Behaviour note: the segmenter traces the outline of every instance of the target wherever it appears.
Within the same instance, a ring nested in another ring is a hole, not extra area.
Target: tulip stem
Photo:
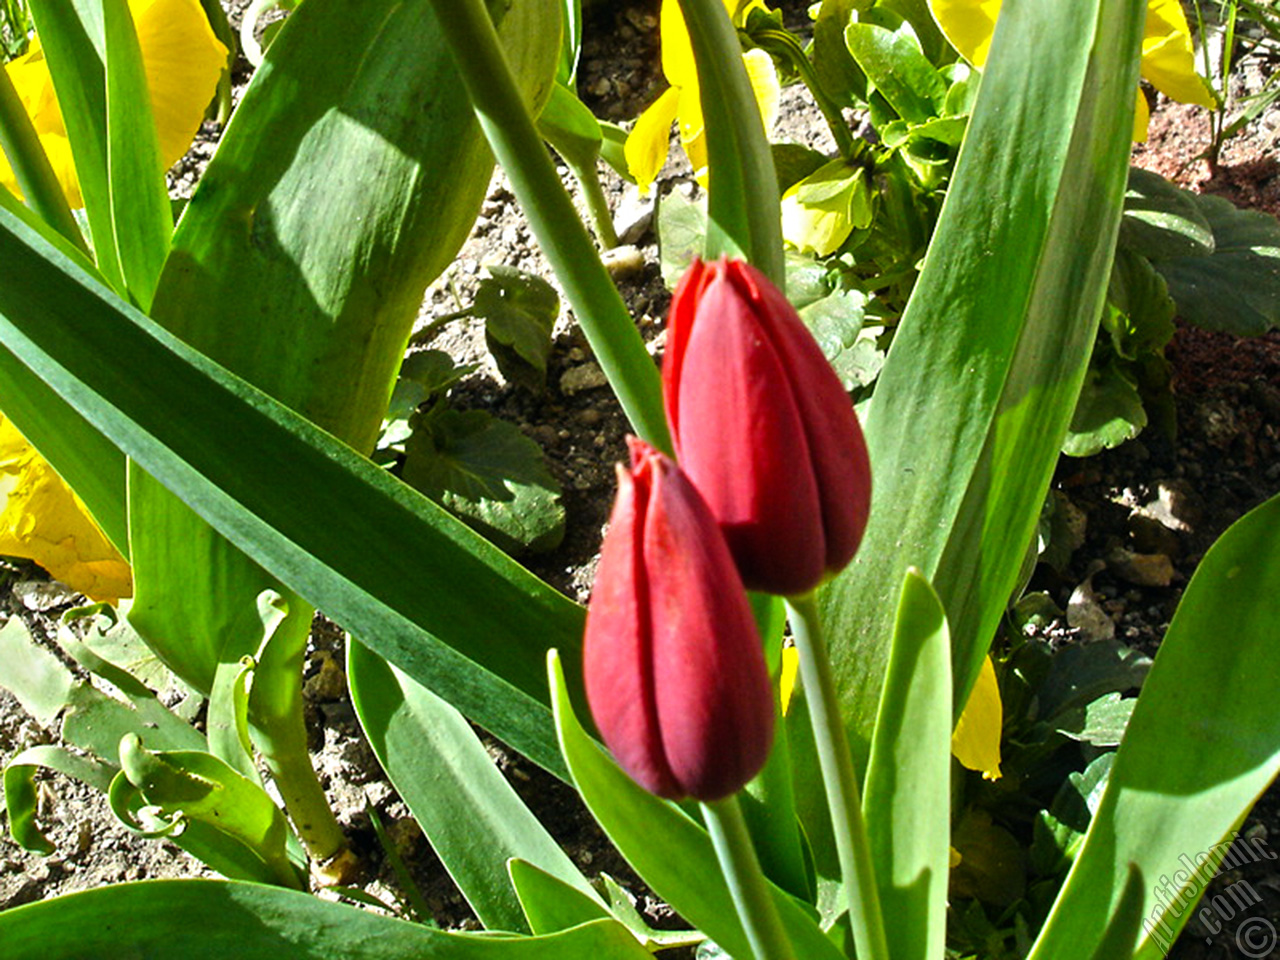
[[[752,951],[754,960],[794,960],[795,953],[783,927],[772,894],[761,870],[737,796],[731,796],[723,800],[702,804],[706,823],[733,900]]]
[[[431,0],[440,28],[454,54],[455,62],[482,128],[511,185],[597,359],[636,433],[659,449],[670,453],[672,446],[663,408],[658,372],[625,305],[558,174],[513,77],[484,0]]]
[[[861,960],[887,960],[889,955],[868,837],[861,807],[860,792],[836,695],[834,682],[813,591],[786,599],[799,660],[799,672],[810,714],[815,744],[821,767],[857,954]]]

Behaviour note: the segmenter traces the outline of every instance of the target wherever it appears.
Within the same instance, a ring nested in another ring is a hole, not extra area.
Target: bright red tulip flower
[[[785,595],[805,593],[852,560],[866,527],[870,498],[870,469],[865,442],[850,399],[819,347],[785,296],[760,272],[744,262],[726,259],[711,263],[695,261],[676,290],[671,304],[663,379],[664,400],[679,462],[716,516],[747,588]]]
[[[644,442],[631,437],[631,470],[619,466],[619,490],[605,539],[586,622],[583,671],[589,707],[606,744],[624,771],[650,792],[672,799],[719,800],[740,789],[765,763],[773,738],[774,706],[761,643],[740,578],[713,516],[691,483],[673,461]]]

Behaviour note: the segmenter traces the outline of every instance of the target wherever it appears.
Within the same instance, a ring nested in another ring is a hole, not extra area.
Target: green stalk
[[[818,754],[830,812],[843,885],[858,957],[862,960],[889,960],[882,912],[865,823],[862,814],[859,785],[852,761],[818,613],[814,592],[787,599],[793,635],[799,656],[799,671],[809,707],[816,750]]]
[[[612,214],[600,180],[595,160],[588,166],[566,158],[566,163],[574,174],[583,192],[601,248],[608,250],[618,247],[619,241],[612,220]]]
[[[455,61],[486,137],[511,181],[514,192],[543,251],[554,270],[597,359],[638,436],[669,453],[672,448],[664,413],[658,373],[632,320],[562,182],[512,76],[483,0],[431,0],[440,27],[454,53]]]
[[[308,750],[301,682],[303,661],[310,624],[309,606],[305,615],[293,615],[280,625],[262,650],[254,675],[250,705],[256,743],[279,791],[292,822],[313,863],[313,871],[329,882],[348,883],[356,861],[317,778]]]
[[[776,172],[760,112],[743,63],[739,39],[721,0],[679,0],[696,60],[708,147],[709,181],[707,255],[712,256],[723,253],[744,255],[781,289],[785,290],[785,273]]]
[[[777,52],[793,65],[811,94],[833,136],[841,155],[847,159],[854,159],[856,142],[839,106],[825,91],[810,60],[796,37],[786,30],[766,29],[753,34],[751,38],[764,49]]]
[[[31,121],[6,70],[0,67],[0,148],[8,159],[26,201],[33,211],[84,254],[92,259],[83,237],[72,215],[63,192]]]
[[[705,820],[733,900],[753,954],[753,960],[794,960],[795,953],[782,925],[772,896],[760,867],[736,795],[723,800],[702,804]]]

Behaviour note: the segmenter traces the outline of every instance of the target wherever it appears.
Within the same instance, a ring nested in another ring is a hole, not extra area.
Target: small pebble
[[[595,362],[587,362],[571,368],[562,375],[559,385],[561,392],[567,395],[573,395],[586,390],[607,386],[608,381],[600,367]]]

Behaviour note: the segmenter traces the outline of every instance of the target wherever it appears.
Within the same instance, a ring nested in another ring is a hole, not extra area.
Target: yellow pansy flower
[[[1003,720],[1002,702],[992,660],[988,656],[984,661],[981,671],[953,733],[952,742],[952,753],[965,768],[982,772],[984,779],[995,780],[1000,778],[1000,745]]]
[[[93,600],[115,603],[132,595],[131,568],[90,517],[82,502],[8,420],[0,415],[0,555],[32,559],[54,577]]]
[[[1141,74],[1159,91],[1174,100],[1209,107],[1215,106],[1212,94],[1195,71],[1194,52],[1188,25],[1179,0],[1149,0],[1142,49]],[[928,0],[936,22],[958,52],[976,66],[984,65],[1002,0]],[[1133,140],[1145,141],[1149,115],[1146,98],[1138,91]]]
[[[671,87],[642,113],[628,137],[624,148],[627,164],[642,193],[646,192],[667,159],[670,129],[673,122],[678,122],[682,144],[694,170],[695,179],[706,187],[707,157],[699,86],[690,38],[677,0],[663,0],[660,16],[661,55],[663,72]],[[753,49],[742,56],[767,131],[771,129],[777,115],[780,87],[772,60],[763,50]],[[756,0],[736,13],[740,20],[753,5],[763,8],[763,2]],[[725,0],[726,7],[732,15],[737,9],[737,0]]]
[[[198,0],[128,0],[138,37],[159,137],[161,155],[166,168],[181,158],[194,138],[214,93],[227,57],[227,49],[218,41]],[[72,209],[84,206],[66,131],[45,57],[37,36],[27,54],[4,66],[30,118]],[[16,178],[7,160],[0,151],[0,184],[20,197]]]

